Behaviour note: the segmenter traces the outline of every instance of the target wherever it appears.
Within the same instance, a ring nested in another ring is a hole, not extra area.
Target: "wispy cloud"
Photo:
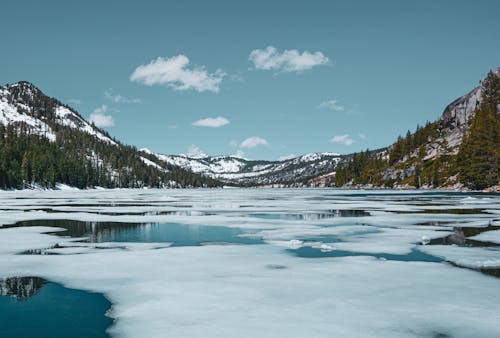
[[[341,112],[345,110],[345,107],[339,104],[337,100],[326,100],[328,101],[321,102],[317,107],[321,109],[325,109]]]
[[[168,128],[171,129],[177,129],[178,127],[178,125],[176,124],[172,124],[168,125]]]
[[[71,98],[67,100],[68,103],[74,105],[80,105],[82,104],[82,100],[80,99],[75,98]]]
[[[269,143],[263,138],[257,136],[253,136],[251,137],[250,137],[241,142],[240,147],[241,148],[253,148],[262,145],[268,145]]]
[[[310,69],[316,66],[324,65],[329,62],[329,58],[325,56],[322,52],[317,51],[313,53],[306,50],[302,53],[295,49],[279,52],[274,46],[269,46],[265,49],[256,49],[251,52],[248,59],[253,63],[256,69],[289,72],[299,72]]]
[[[110,101],[116,103],[125,103],[142,104],[142,100],[141,100],[137,98],[129,98],[121,95],[114,92],[112,88],[108,88],[104,93],[105,97]]]
[[[210,117],[203,119],[198,120],[192,123],[193,126],[203,127],[218,128],[226,125],[230,123],[230,121],[223,117],[219,116],[214,118]]]
[[[188,57],[184,55],[178,55],[170,58],[159,57],[148,64],[138,66],[130,77],[131,81],[140,83],[151,86],[154,85],[165,85],[179,91],[192,90],[200,92],[208,91],[217,93],[220,89],[220,84],[226,75],[220,68],[213,73],[210,73],[203,67],[188,68],[190,61]]]
[[[359,133],[358,135],[360,139],[364,140],[368,139],[367,138],[366,134],[363,133]]]
[[[187,154],[188,157],[197,158],[202,158],[207,157],[207,154],[202,151],[198,146],[194,145],[190,145],[188,149]]]
[[[114,125],[114,120],[112,116],[107,114],[110,110],[108,106],[106,105],[101,105],[101,106],[95,109],[94,110],[90,115],[89,121],[95,124],[95,126],[100,127],[113,127]]]
[[[239,148],[233,156],[238,157],[244,159],[245,159],[245,154],[243,150],[240,149]]]
[[[354,141],[350,136],[349,134],[346,134],[342,135],[337,135],[331,138],[330,141],[330,142],[343,144],[346,145],[351,145],[355,142]]]

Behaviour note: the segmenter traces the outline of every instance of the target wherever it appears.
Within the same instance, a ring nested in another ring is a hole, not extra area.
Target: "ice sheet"
[[[500,230],[493,230],[491,231],[487,231],[475,236],[469,237],[471,239],[481,241],[490,242],[500,244]]]
[[[0,228],[0,276],[38,276],[75,288],[105,293],[114,304],[112,314],[118,319],[111,329],[112,335],[128,337],[204,336],[231,337],[437,337],[499,337],[498,317],[500,310],[499,279],[444,263],[386,261],[365,256],[354,257],[300,258],[290,254],[282,247],[297,248],[306,245],[321,250],[342,250],[363,253],[405,254],[416,248],[459,265],[474,268],[499,266],[500,252],[496,249],[427,245],[418,245],[433,238],[444,237],[456,226],[486,226],[494,223],[500,209],[500,197],[490,196],[486,198],[441,193],[310,190],[231,189],[209,190],[92,190],[90,191],[0,192],[0,224],[11,224],[21,220],[46,219],[70,219],[88,221],[197,224],[252,229],[269,244],[257,245],[229,245],[221,243],[192,247],[167,247],[170,243],[80,243],[74,239],[46,234],[55,230],[49,227]],[[296,218],[252,218],[251,213],[282,215],[316,213],[328,216]],[[337,210],[364,210],[370,215],[340,217],[327,215]],[[60,255],[17,255],[28,249],[42,249]],[[324,241],[305,239],[309,237],[324,237]]]
[[[485,247],[463,247],[451,245],[432,245],[430,246],[421,247],[420,250],[424,252],[432,255],[441,257],[462,267],[475,268],[500,268],[500,248],[498,247],[491,248]]]

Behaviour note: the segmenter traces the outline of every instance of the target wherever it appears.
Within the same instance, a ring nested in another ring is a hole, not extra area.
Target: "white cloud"
[[[101,106],[95,109],[94,108],[93,114],[103,114],[109,112],[110,109],[109,108],[107,105],[101,105]]]
[[[367,138],[366,134],[363,133],[359,133],[358,135],[360,139],[364,140],[368,139]]]
[[[71,98],[67,100],[67,102],[74,105],[78,105],[82,104],[82,100],[80,99],[75,98]]]
[[[202,158],[207,157],[207,153],[206,155],[200,148],[195,145],[190,145],[188,149],[187,155],[188,157],[197,158]]]
[[[171,129],[177,129],[178,127],[178,125],[176,124],[172,124],[168,125],[168,128]]]
[[[244,151],[243,151],[240,149],[239,148],[233,156],[236,157],[240,158],[245,159],[245,155]]]
[[[112,116],[111,115],[107,115],[105,114],[109,112],[110,108],[106,105],[102,105],[94,110],[90,115],[89,121],[94,124],[98,127],[113,127],[114,125],[114,120]]]
[[[214,118],[210,117],[203,119],[201,119],[192,123],[193,126],[205,127],[218,128],[226,125],[230,123],[230,121],[223,117],[219,116]]]
[[[355,142],[354,141],[350,136],[349,134],[346,134],[342,135],[337,135],[331,138],[330,141],[330,142],[343,144],[346,145],[351,145]]]
[[[268,145],[268,144],[267,140],[257,136],[252,136],[254,137],[250,137],[241,142],[240,147],[243,148],[252,148],[256,147],[260,145]]]
[[[234,140],[230,140],[229,145],[232,147],[237,147],[238,145],[238,141]]]
[[[256,69],[290,72],[299,72],[313,68],[313,67],[327,64],[330,60],[323,53],[318,51],[313,53],[306,51],[301,53],[295,49],[279,52],[274,46],[269,46],[265,49],[256,49],[251,52],[248,59],[253,63]]]
[[[148,64],[138,66],[130,76],[130,80],[136,82],[151,86],[154,85],[166,85],[176,90],[182,91],[192,89],[201,92],[207,91],[214,92],[219,92],[219,86],[226,74],[220,68],[213,73],[207,72],[204,67],[200,67],[189,69],[188,67],[190,60],[184,55],[179,55],[169,58],[159,57]]]
[[[340,105],[339,104],[337,100],[328,100],[323,102],[318,105],[318,108],[322,109],[326,109],[333,110],[339,112],[343,111],[345,110],[344,106]]]
[[[117,103],[129,103],[142,104],[141,100],[137,98],[130,98],[114,93],[113,89],[109,88],[104,93],[105,97],[112,102]]]

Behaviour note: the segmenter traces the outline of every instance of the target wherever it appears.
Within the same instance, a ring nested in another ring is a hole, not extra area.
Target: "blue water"
[[[337,257],[360,256],[370,256],[375,257],[381,259],[401,261],[412,261],[435,262],[441,262],[445,261],[441,258],[427,254],[415,249],[413,249],[410,253],[402,255],[391,254],[381,253],[362,253],[347,251],[340,250],[326,251],[321,251],[320,249],[308,247],[302,247],[297,249],[288,249],[287,251],[299,257],[308,258]]]
[[[262,241],[256,238],[240,236],[247,234],[251,234],[252,231],[242,229],[219,226],[190,225],[177,223],[131,223],[109,222],[88,222],[68,220],[36,220],[16,223],[14,226],[44,226],[64,228],[66,231],[55,232],[54,235],[77,237],[88,237],[88,241],[93,243],[110,242],[141,242],[145,243],[158,242],[164,242],[173,243],[173,246],[197,246],[206,243],[260,244]]]
[[[0,297],[0,337],[34,337],[47,338],[70,337],[75,338],[108,337],[106,330],[114,321],[104,315],[110,309],[111,303],[101,294],[66,288],[59,284],[45,281],[35,283],[38,290],[32,295],[24,297],[17,297],[13,295]],[[33,277],[24,277],[28,279]]]

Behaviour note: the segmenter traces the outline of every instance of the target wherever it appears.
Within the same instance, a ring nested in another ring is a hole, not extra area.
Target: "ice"
[[[332,248],[339,250],[350,251],[362,253],[383,253],[401,255],[410,253],[415,246],[421,243],[423,238],[430,239],[444,237],[450,232],[428,230],[424,228],[414,229],[403,229],[381,228],[378,233],[373,233],[351,236],[344,238],[345,242],[331,243]]]
[[[427,246],[420,248],[420,250],[431,255],[438,256],[459,266],[471,268],[500,268],[500,248],[498,247],[491,248],[485,247],[464,247],[452,245],[433,245],[431,246]]]
[[[209,246],[205,247],[187,247],[127,252],[116,251],[75,255],[9,256],[0,255],[0,270],[6,275],[34,275],[62,283],[68,287],[104,293],[114,304],[112,314],[117,320],[111,330],[112,335],[128,337],[201,336],[234,337],[256,336],[275,337],[323,337],[327,336],[364,337],[416,337],[443,334],[455,337],[491,337],[500,335],[496,314],[500,311],[499,281],[467,270],[460,270],[444,264],[384,261],[362,257],[313,260],[291,257],[269,246]]]
[[[480,241],[489,242],[500,244],[500,230],[493,230],[491,231],[486,231],[475,236],[469,237],[471,239]]]
[[[500,312],[500,279],[446,263],[387,261],[367,256],[374,253],[402,255],[418,250],[442,258],[457,265],[474,269],[500,267],[500,249],[492,248],[422,245],[436,238],[448,236],[455,226],[484,227],[495,223],[500,209],[500,197],[465,199],[468,195],[440,193],[295,189],[135,190],[32,191],[0,192],[0,224],[6,225],[25,220],[75,220],[94,222],[174,223],[249,229],[253,233],[245,235],[262,238],[266,244],[250,245],[232,245],[224,243],[196,246],[176,247],[166,243],[88,243],[79,238],[69,238],[48,233],[62,230],[50,227],[28,227],[0,228],[0,277],[19,276],[37,276],[74,288],[103,293],[113,304],[112,315],[117,319],[110,331],[114,336],[133,337],[197,336],[218,337],[439,337],[499,337],[498,316]],[[298,249],[305,246],[321,251],[349,251],[366,256],[344,257],[300,258],[283,248]],[[368,215],[340,217],[339,210],[367,210]],[[490,241],[498,232],[488,231],[472,239]],[[18,255],[28,249],[37,249],[53,255]],[[305,217],[254,217],[255,213],[274,216],[299,214]],[[311,215],[331,214],[324,218]],[[475,210],[489,210],[479,214]]]
[[[69,239],[48,235],[45,233],[52,232],[62,231],[66,229],[51,227],[23,227],[21,228],[15,228],[1,229],[0,236],[0,255],[15,254],[19,253],[28,249],[42,249],[50,247],[62,242],[68,241]]]

